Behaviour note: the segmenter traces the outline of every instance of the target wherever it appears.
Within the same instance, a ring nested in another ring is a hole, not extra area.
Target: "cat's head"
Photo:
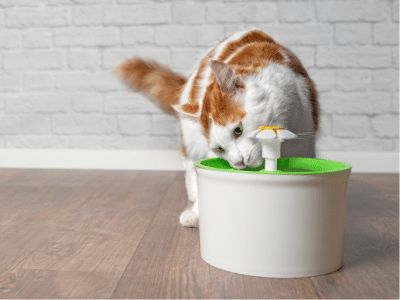
[[[255,140],[246,136],[246,134],[262,125],[262,121],[258,119],[257,114],[248,111],[248,107],[254,107],[258,98],[265,96],[263,95],[251,95],[249,100],[249,94],[254,93],[255,89],[249,89],[248,85],[253,83],[246,83],[242,76],[229,67],[226,63],[212,60],[209,64],[213,74],[211,83],[207,88],[203,101],[202,108],[194,114],[184,113],[196,119],[201,125],[209,147],[216,155],[228,161],[233,168],[242,169],[248,166],[253,167],[259,167],[264,161],[261,154],[261,145]]]

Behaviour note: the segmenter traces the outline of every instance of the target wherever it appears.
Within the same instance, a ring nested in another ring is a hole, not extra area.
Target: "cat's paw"
[[[194,203],[197,199],[198,197],[198,196],[197,192],[190,192],[192,193],[188,193],[188,199],[189,201]]]
[[[190,209],[189,209],[182,212],[179,219],[182,226],[189,227],[199,227],[199,216],[197,213]]]

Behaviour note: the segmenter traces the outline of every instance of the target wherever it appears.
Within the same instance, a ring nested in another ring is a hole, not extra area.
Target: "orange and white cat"
[[[197,227],[199,219],[197,181],[194,162],[200,159],[218,156],[228,161],[233,168],[241,169],[247,166],[256,167],[263,163],[260,144],[254,139],[246,137],[246,134],[264,125],[282,126],[286,129],[300,136],[305,133],[306,138],[285,141],[282,145],[281,157],[315,157],[315,134],[318,130],[319,108],[315,86],[299,60],[291,51],[274,41],[270,36],[258,30],[237,33],[224,40],[205,56],[188,79],[155,62],[149,62],[137,57],[126,61],[117,67],[115,71],[130,87],[156,101],[165,111],[174,115],[179,119],[181,136],[181,152],[186,170],[186,186],[189,200],[195,203],[192,207],[182,212],[180,222],[183,226]]]

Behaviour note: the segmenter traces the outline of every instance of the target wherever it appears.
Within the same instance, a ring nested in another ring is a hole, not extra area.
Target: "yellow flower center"
[[[276,134],[277,134],[277,130],[283,130],[284,128],[280,126],[260,126],[259,129],[263,130],[270,129],[274,131],[275,133]]]

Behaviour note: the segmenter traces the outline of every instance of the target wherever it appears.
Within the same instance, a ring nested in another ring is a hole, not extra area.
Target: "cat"
[[[315,157],[316,134],[319,128],[319,107],[315,85],[297,57],[289,50],[276,42],[268,35],[260,30],[251,30],[244,32],[239,32],[224,40],[206,55],[188,79],[174,72],[168,67],[153,61],[148,61],[138,57],[124,61],[115,70],[116,74],[135,91],[142,93],[156,102],[164,111],[177,117],[180,125],[181,145],[181,153],[186,171],[185,182],[189,201],[194,202],[191,208],[183,211],[179,218],[181,225],[189,227],[198,227],[199,221],[197,179],[195,169],[195,161],[205,158],[220,157],[228,161],[232,168],[259,167],[263,162],[260,143],[245,135],[261,126],[281,126],[298,135],[299,139],[284,141],[281,147],[281,157]]]

